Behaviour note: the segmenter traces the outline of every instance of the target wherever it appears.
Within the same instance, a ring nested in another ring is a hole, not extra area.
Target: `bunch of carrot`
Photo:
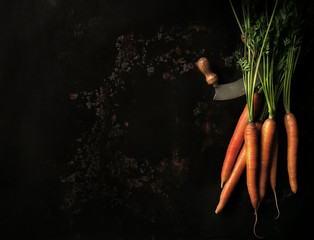
[[[277,201],[276,190],[276,181],[278,150],[278,134],[276,120],[276,108],[281,95],[283,96],[283,103],[286,113],[284,117],[284,121],[287,134],[287,167],[291,189],[295,194],[297,190],[297,164],[298,130],[296,120],[290,109],[290,99],[291,81],[301,49],[301,38],[300,29],[302,22],[298,16],[298,11],[292,1],[282,1],[280,7],[276,0],[269,17],[267,5],[264,13],[260,15],[257,14],[249,1],[241,0],[243,22],[241,23],[232,4],[230,0],[231,7],[241,31],[241,38],[244,44],[243,50],[235,52],[237,62],[242,71],[247,103],[241,115],[229,144],[221,172],[221,184],[222,190],[219,202],[215,212],[219,213],[225,206],[240,177],[246,167],[246,180],[248,191],[255,215],[254,234],[258,237],[255,231],[257,219],[257,209],[265,196],[268,180],[273,190],[278,213],[277,218],[280,214]],[[255,92],[256,78],[260,79],[261,85],[259,91]]]

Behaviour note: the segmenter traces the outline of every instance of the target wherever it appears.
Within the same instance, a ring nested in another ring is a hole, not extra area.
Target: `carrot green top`
[[[243,22],[241,23],[231,1],[229,0],[233,12],[241,32],[244,45],[243,50],[235,52],[235,56],[242,71],[248,109],[249,121],[253,122],[253,98],[256,78],[259,77],[264,94],[267,106],[268,118],[275,118],[277,102],[282,91],[283,93],[283,102],[286,113],[290,113],[290,98],[291,80],[300,53],[302,38],[300,34],[303,22],[294,1],[290,0],[282,1],[278,7],[278,0],[274,4],[272,12],[269,19],[267,0],[265,7],[265,12],[257,14],[255,10],[254,1],[241,0]]]
[[[229,0],[231,7],[236,19],[243,37],[244,41],[244,48],[242,54],[239,52],[236,53],[236,58],[237,56],[239,66],[241,67],[246,94],[246,99],[248,108],[249,122],[253,122],[253,108],[254,92],[256,80],[257,76],[259,75],[263,86],[262,78],[260,76],[259,68],[261,60],[263,55],[269,51],[269,45],[267,45],[268,36],[275,12],[277,6],[278,0],[276,0],[271,16],[270,20],[267,19],[267,15],[256,16],[256,14],[251,8],[251,6],[248,1],[241,1],[243,20],[242,26],[234,8],[232,4],[231,0]],[[267,22],[267,27],[268,28],[264,29],[262,23]]]

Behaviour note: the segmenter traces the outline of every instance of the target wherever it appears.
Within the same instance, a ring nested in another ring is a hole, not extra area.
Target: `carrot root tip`
[[[280,215],[280,212],[277,199],[276,190],[273,188],[274,195],[277,212],[277,216],[273,219],[275,220],[279,219]]]
[[[215,210],[215,214],[218,214],[222,209],[221,202],[219,202]]]
[[[254,213],[255,217],[255,220],[253,228],[253,232],[255,236],[256,237],[260,239],[263,239],[263,237],[262,237],[258,235],[257,236],[256,229],[257,222],[258,218],[257,215],[257,211],[256,208]]]

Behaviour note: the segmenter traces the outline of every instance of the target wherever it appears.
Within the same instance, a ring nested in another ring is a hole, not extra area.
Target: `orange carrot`
[[[244,137],[244,130],[248,122],[248,114],[247,105],[246,105],[239,119],[231,139],[228,146],[225,157],[221,173],[221,188],[228,179],[232,171],[233,166],[240,149],[243,143]],[[262,98],[261,94],[255,93],[254,96],[254,114],[255,116],[258,112],[260,108],[262,102]]]
[[[220,212],[223,209],[231,195],[243,172],[245,168],[246,164],[246,148],[245,144],[244,144],[239,154],[231,174],[224,187],[221,192],[220,199],[215,211],[216,214]],[[257,122],[255,122],[259,134],[261,129],[262,125],[261,123]]]
[[[292,191],[295,193],[297,192],[297,158],[298,138],[298,129],[296,119],[293,113],[289,112],[291,113],[286,113],[284,117],[284,121],[287,134],[287,164],[289,179],[290,186]]]
[[[246,127],[245,130],[244,136],[246,149],[246,170],[247,184],[248,192],[250,197],[251,203],[254,209],[255,219],[254,227],[253,228],[253,232],[256,237],[260,238],[256,233],[255,228],[256,230],[257,218],[257,209],[259,205],[259,193],[257,184],[258,156],[258,131],[256,126],[253,122],[249,122]]]
[[[231,195],[243,172],[245,168],[246,164],[246,148],[244,144],[239,154],[231,174],[224,187],[221,193],[219,202],[216,208],[215,213],[217,214],[223,209]]]
[[[232,137],[229,143],[226,153],[222,168],[221,175],[221,188],[228,179],[231,173],[233,166],[233,164],[235,160],[239,150],[243,143],[244,135],[244,129],[248,121],[248,116],[247,105],[246,105],[239,119]]]
[[[276,181],[277,171],[278,153],[278,132],[277,128],[276,128],[273,145],[273,153],[271,166],[270,171],[270,182],[274,195],[277,212],[277,216],[276,216],[275,220],[279,218],[280,214],[280,212],[277,199],[276,190]]]
[[[272,119],[268,118],[264,123],[262,127],[261,134],[261,163],[260,168],[259,189],[259,197],[260,197],[259,201],[262,201],[265,195],[269,174],[270,165],[271,165],[273,145],[276,128],[276,123],[274,119]]]
[[[258,206],[259,200],[258,194],[257,179],[258,146],[258,132],[256,127],[254,123],[250,122],[246,125],[244,136],[245,140],[246,152],[246,166],[247,186],[252,206],[256,210]]]

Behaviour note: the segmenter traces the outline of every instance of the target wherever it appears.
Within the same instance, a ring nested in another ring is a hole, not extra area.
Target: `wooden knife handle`
[[[218,76],[214,73],[213,73],[211,69],[210,64],[207,58],[203,57],[199,59],[196,64],[198,68],[204,75],[206,79],[207,84],[212,85],[215,87],[218,85]]]

